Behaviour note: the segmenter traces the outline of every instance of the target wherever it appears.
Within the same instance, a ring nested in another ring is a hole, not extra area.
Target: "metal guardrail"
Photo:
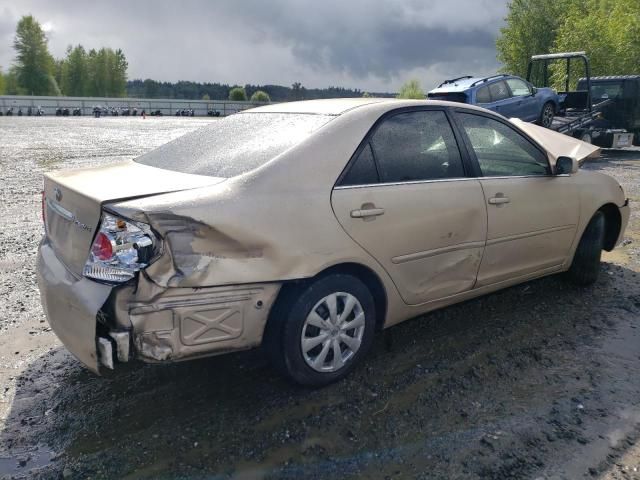
[[[76,108],[80,108],[83,115],[93,115],[93,110],[96,106],[111,109],[129,108],[130,110],[137,109],[139,115],[144,109],[148,116],[153,112],[159,111],[165,116],[174,116],[178,110],[193,110],[195,116],[207,116],[209,111],[219,112],[220,116],[226,116],[243,110],[266,104],[262,102],[213,100],[152,99],[144,98],[117,98],[95,97],[35,96],[22,96],[0,95],[0,110],[4,115],[9,108],[13,108],[13,115],[17,115],[20,108],[25,116],[29,107],[34,111],[40,106],[45,115],[55,115],[57,108],[67,108],[71,111]]]

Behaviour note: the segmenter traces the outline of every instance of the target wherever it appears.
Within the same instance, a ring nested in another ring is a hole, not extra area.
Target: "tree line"
[[[124,53],[119,49],[104,48],[85,50],[84,46],[68,47],[65,58],[55,60],[48,49],[48,40],[42,27],[33,16],[29,15],[21,18],[17,25],[13,46],[16,53],[14,64],[5,74],[0,69],[0,93],[16,95],[52,95],[125,97],[126,93],[127,70],[128,64]]]
[[[193,100],[197,99],[214,100],[246,100],[250,99],[254,101],[286,101],[308,99],[337,98],[358,97],[363,95],[363,91],[359,89],[352,89],[339,87],[317,88],[306,88],[299,82],[293,83],[290,87],[278,85],[253,85],[249,84],[242,86],[217,83],[202,83],[189,81],[169,82],[162,82],[150,79],[135,79],[127,82],[127,93],[128,97],[153,98],[184,99]],[[374,94],[387,96],[389,94]]]
[[[616,75],[640,73],[640,1],[636,0],[512,0],[509,5],[506,22],[496,43],[498,58],[504,65],[503,71],[522,76],[526,75],[528,61],[531,55],[538,54],[571,51],[585,51],[590,59],[592,75]],[[557,80],[562,77],[560,70],[562,65],[551,66]]]

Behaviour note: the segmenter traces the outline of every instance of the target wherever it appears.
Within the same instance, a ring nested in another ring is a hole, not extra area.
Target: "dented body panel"
[[[111,292],[112,288],[75,275],[59,260],[46,237],[40,245],[37,262],[38,282],[43,308],[53,330],[73,355],[92,371],[98,373],[99,369],[96,342],[96,319],[100,310]]]
[[[507,186],[493,179],[473,177],[442,181],[343,188],[335,185],[345,166],[376,121],[391,109],[421,106],[426,102],[374,99],[350,99],[271,105],[251,112],[294,112],[335,116],[309,137],[253,170],[228,179],[175,172],[129,162],[110,168],[48,174],[45,180],[45,197],[79,218],[87,216],[91,231],[79,228],[72,220],[47,209],[47,234],[39,254],[39,282],[47,315],[58,336],[79,359],[95,372],[99,369],[95,336],[110,339],[118,356],[125,355],[122,340],[127,333],[130,342],[129,357],[149,362],[177,361],[259,346],[272,308],[284,284],[309,279],[332,267],[353,263],[370,271],[379,281],[385,294],[384,328],[426,312],[534,278],[568,269],[578,242],[592,215],[605,204],[613,204],[621,211],[621,236],[629,216],[624,195],[616,182],[605,175],[582,171],[572,175],[522,179]],[[121,285],[105,285],[80,276],[102,211],[149,226],[159,241],[157,256],[132,281]],[[573,155],[580,161],[595,152],[577,140],[551,137],[548,153],[552,169],[558,156]],[[384,207],[384,216],[364,220],[353,215],[353,210],[368,205]],[[546,131],[515,125],[544,147]],[[513,203],[503,207],[491,206],[492,195],[505,192],[513,198]],[[460,108],[459,103],[427,102],[445,107]],[[108,186],[121,177],[129,180],[112,189]],[[65,231],[75,232],[65,244]],[[56,199],[56,188],[62,190],[62,199]],[[512,204],[529,206],[515,211]]]

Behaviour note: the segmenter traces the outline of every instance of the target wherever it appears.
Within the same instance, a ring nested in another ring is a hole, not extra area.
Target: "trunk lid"
[[[96,231],[99,225],[102,207],[106,203],[213,185],[225,180],[222,178],[180,173],[144,165],[131,161],[106,166],[81,169],[49,172],[44,175],[45,229],[47,238],[59,259],[74,273],[81,275]]]

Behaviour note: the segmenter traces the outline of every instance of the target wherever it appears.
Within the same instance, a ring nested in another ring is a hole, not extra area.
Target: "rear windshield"
[[[307,138],[315,131],[334,117],[326,115],[267,113],[243,113],[227,117],[166,144],[134,160],[142,164],[178,172],[227,178],[243,174],[260,166]]]
[[[467,95],[463,92],[439,92],[435,93],[428,93],[427,97],[432,100],[439,100],[456,102],[465,103],[467,102]]]

